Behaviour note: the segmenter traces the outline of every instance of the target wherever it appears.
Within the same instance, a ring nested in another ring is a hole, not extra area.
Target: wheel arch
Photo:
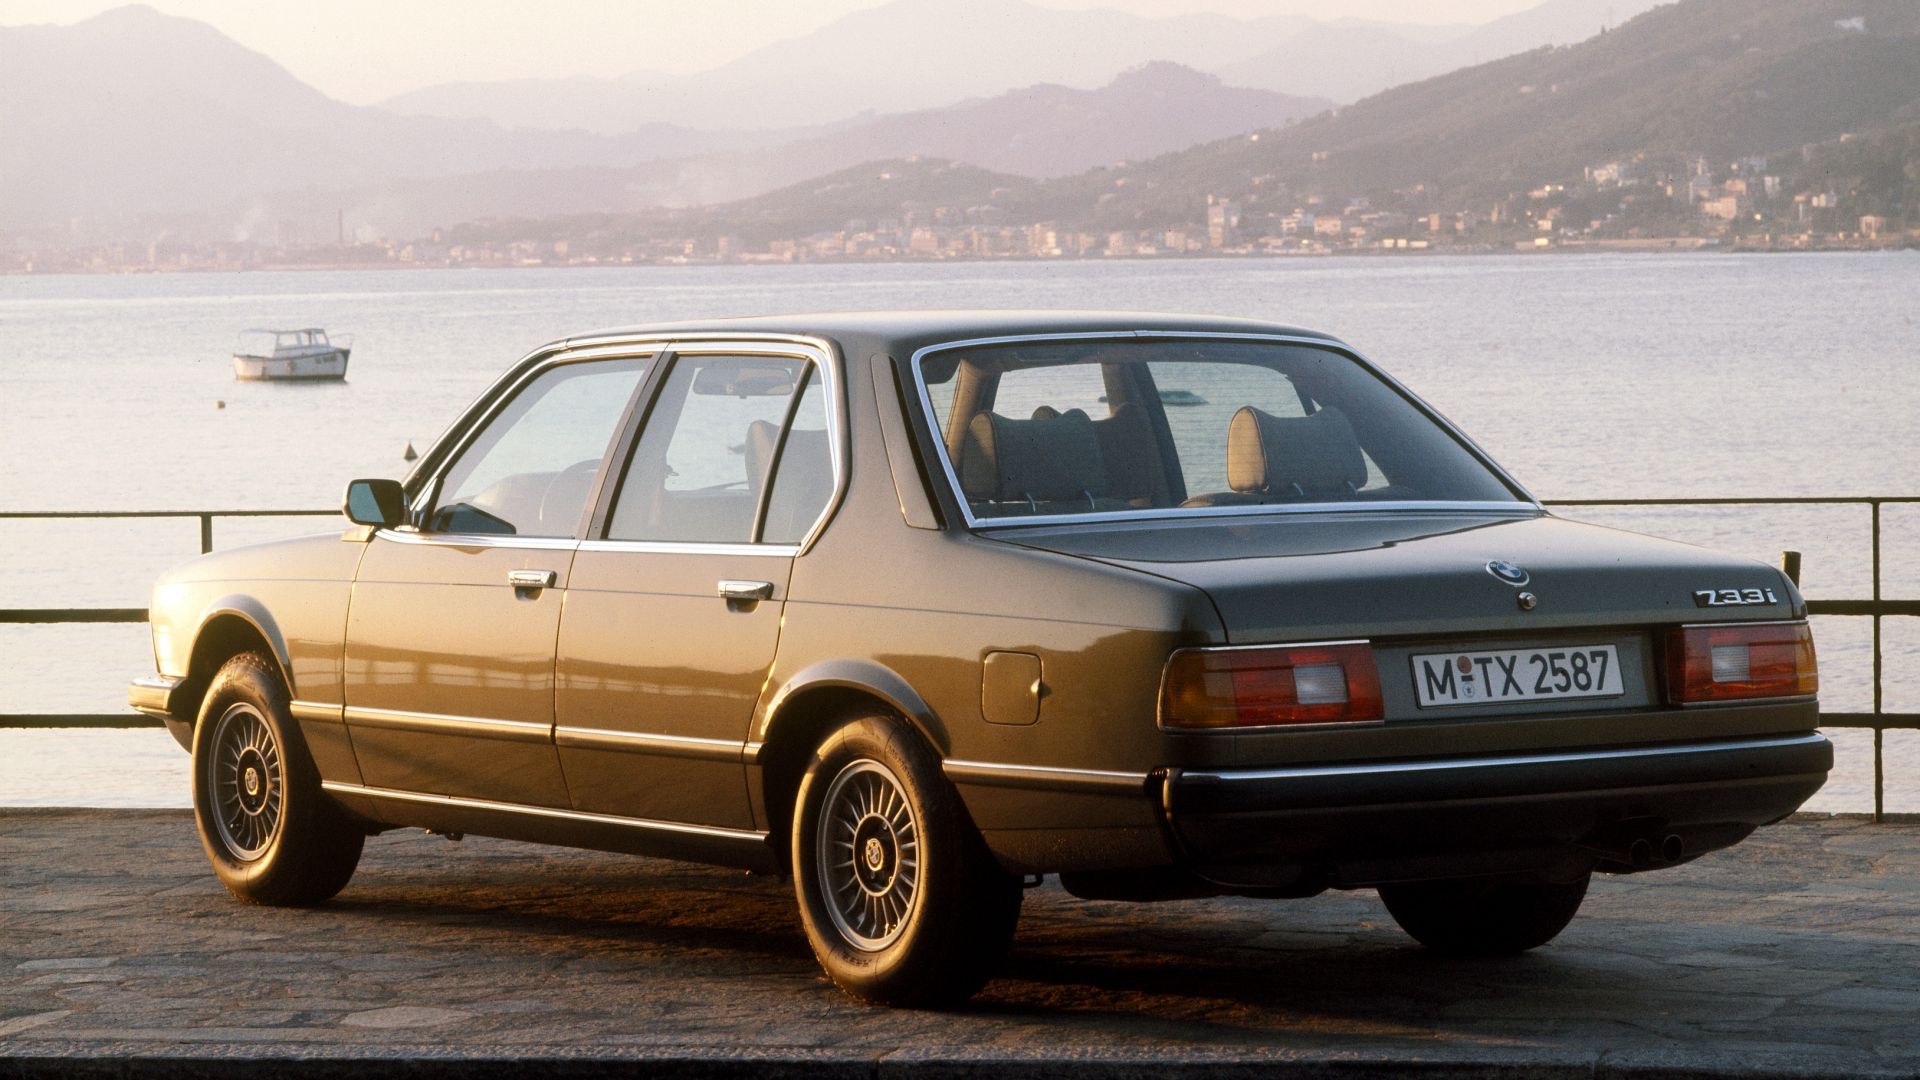
[[[175,721],[167,726],[174,737],[190,750],[192,733],[206,690],[221,666],[234,656],[247,651],[261,652],[270,662],[290,695],[295,691],[287,645],[277,623],[257,599],[242,595],[230,595],[215,601],[202,613],[194,631],[185,678],[169,699],[169,712]]]
[[[838,720],[861,711],[879,711],[894,714],[904,721],[944,760],[950,745],[944,724],[916,690],[901,675],[874,661],[845,659],[820,662],[798,671],[770,697],[756,726],[756,748],[751,759],[757,774],[751,781],[756,817],[765,823],[771,837],[781,837],[790,824],[793,803],[808,756]],[[772,846],[785,863],[785,848],[776,842]]]

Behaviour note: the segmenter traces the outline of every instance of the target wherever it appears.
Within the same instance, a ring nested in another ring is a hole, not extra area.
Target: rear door
[[[557,647],[556,740],[575,809],[624,817],[742,829],[752,828],[745,773],[746,740],[754,708],[775,654],[791,565],[827,509],[844,468],[837,442],[838,381],[824,353],[789,345],[717,343],[678,347],[654,381],[654,397],[575,558]]]

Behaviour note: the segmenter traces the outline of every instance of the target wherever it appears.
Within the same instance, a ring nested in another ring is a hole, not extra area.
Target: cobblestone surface
[[[589,1076],[602,1066],[666,1075],[1249,1075],[1271,1071],[1349,1076],[1416,1065],[1435,1075],[1547,1076],[1752,1074],[1920,1076],[1920,825],[1804,817],[1762,832],[1742,846],[1666,872],[1597,880],[1580,918],[1552,945],[1517,959],[1476,962],[1436,960],[1399,933],[1371,891],[1298,901],[1213,900],[1146,905],[1078,901],[1050,884],[1032,892],[1005,970],[969,1008],[945,1013],[869,1009],[841,995],[817,972],[784,882],[694,866],[472,838],[457,844],[407,831],[372,839],[354,882],[333,904],[306,912],[242,906],[215,882],[182,811],[0,811],[0,1077],[73,1071],[175,1075],[248,1070],[272,1058],[280,1075],[382,1075],[383,1062],[417,1076],[543,1062],[545,1070]]]

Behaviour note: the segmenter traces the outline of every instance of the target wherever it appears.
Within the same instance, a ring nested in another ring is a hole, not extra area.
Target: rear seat
[[[975,414],[967,429],[958,467],[963,491],[976,513],[990,516],[1079,513],[1128,509],[1127,499],[1112,497],[1099,429],[1084,411],[1076,409],[1063,414],[1044,406],[1029,420],[1017,420],[991,412]]]
[[[1340,410],[1328,406],[1303,417],[1276,417],[1252,406],[1244,406],[1230,420],[1227,444],[1227,480],[1232,491],[1199,495],[1185,501],[1186,506],[1226,506],[1301,500],[1329,496],[1344,497],[1353,495],[1366,483],[1368,472],[1362,450],[1349,422]]]

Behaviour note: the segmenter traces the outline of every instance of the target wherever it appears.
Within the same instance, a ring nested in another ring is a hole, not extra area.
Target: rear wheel
[[[326,900],[343,888],[356,869],[365,838],[322,794],[318,772],[307,753],[290,713],[286,689],[268,660],[246,652],[229,660],[211,681],[195,727],[193,757],[193,799],[202,846],[222,883],[241,900],[270,905],[308,905]]]
[[[894,717],[875,715],[850,719],[825,739],[810,761],[797,792],[792,838],[792,866],[802,920],[817,959],[834,983],[857,998],[892,1005],[936,1005],[964,1000],[983,985],[1007,947],[1017,921],[1022,892],[1019,880],[1003,872],[991,857],[929,747]]]
[[[1517,954],[1544,944],[1559,934],[1578,912],[1590,881],[1590,875],[1584,875],[1569,883],[1530,883],[1471,880],[1424,882],[1380,886],[1378,892],[1387,909],[1401,928],[1423,945],[1440,953],[1463,956],[1493,956]]]

